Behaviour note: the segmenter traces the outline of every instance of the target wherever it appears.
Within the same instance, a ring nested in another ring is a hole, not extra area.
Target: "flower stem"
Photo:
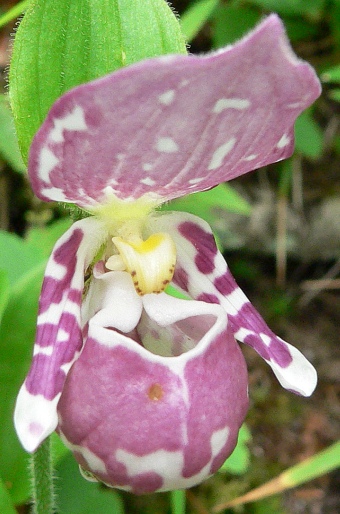
[[[33,500],[33,514],[53,514],[55,511],[55,500],[53,482],[53,469],[51,453],[51,445],[50,438],[46,439],[32,456],[31,463],[32,492]]]

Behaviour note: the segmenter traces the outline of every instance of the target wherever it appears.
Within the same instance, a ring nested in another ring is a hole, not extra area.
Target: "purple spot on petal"
[[[50,369],[51,357],[42,354],[38,354],[34,356],[29,373],[26,379],[25,384],[28,391],[33,395],[43,394],[46,399],[51,400],[59,393],[61,392],[65,378],[65,373],[59,367],[51,374],[49,373]]]
[[[219,304],[220,302],[218,298],[213,294],[205,293],[201,293],[197,298],[198,301],[202,301],[208,303],[212,303]]]
[[[215,268],[214,259],[218,252],[213,234],[205,231],[198,225],[192,222],[184,222],[179,225],[178,230],[183,237],[190,241],[197,251],[197,255],[195,257],[195,263],[199,271],[204,274],[209,274],[213,272]]]
[[[69,287],[75,272],[77,261],[77,251],[84,235],[82,229],[75,229],[72,233],[69,239],[53,252],[53,259],[58,264],[65,267],[65,276],[59,280],[50,276],[46,276],[43,283],[40,299],[39,308],[39,314],[45,312],[52,303],[60,303],[65,292]]]
[[[273,360],[283,368],[288,367],[291,363],[293,359],[286,345],[282,342],[275,336],[271,341],[269,348],[271,359]]]
[[[41,424],[36,422],[33,422],[29,424],[29,429],[30,434],[36,437],[40,437],[44,429],[42,425]]]
[[[174,274],[173,278],[173,282],[185,291],[188,291],[188,285],[189,281],[188,274],[183,268],[177,265],[176,265]]]
[[[216,277],[214,281],[214,285],[220,293],[226,296],[234,292],[238,287],[233,277],[228,269],[227,269],[224,274],[218,277]]]

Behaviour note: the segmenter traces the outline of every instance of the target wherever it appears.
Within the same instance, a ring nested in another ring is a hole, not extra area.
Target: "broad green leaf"
[[[0,456],[0,473],[5,483],[11,484],[9,491],[15,504],[25,503],[29,495],[29,480],[26,472],[28,461],[27,455],[21,447],[14,430],[12,419],[16,395],[28,369],[31,358],[36,325],[37,306],[45,264],[45,260],[20,278],[14,285],[6,308],[4,312],[0,329],[0,353],[1,357],[0,376],[0,388],[2,395],[0,406],[0,445],[1,449]]]
[[[247,445],[251,438],[251,434],[247,426],[243,424],[239,432],[238,440],[237,445],[232,453],[222,466],[219,471],[222,472],[228,472],[232,474],[238,475],[242,475],[248,470],[250,463],[250,452]]]
[[[59,220],[48,226],[42,227],[35,227],[30,229],[27,234],[25,240],[26,245],[32,250],[36,249],[37,252],[44,257],[49,257],[54,245],[59,237],[71,227],[72,220],[68,218],[64,218]]]
[[[186,49],[179,23],[169,6],[164,0],[75,0],[36,0],[30,4],[20,24],[15,38],[9,78],[11,103],[21,151],[25,162],[27,161],[28,150],[32,139],[54,101],[66,91],[77,85],[102,76],[119,68],[147,58],[169,53],[185,53]]]
[[[297,486],[323,475],[340,467],[340,440],[325,450],[318,453],[312,457],[290,468],[275,478],[263,485],[238,498],[220,505],[216,505],[213,509],[213,512],[220,512],[228,508],[259,500]]]
[[[181,23],[182,31],[186,38],[189,42],[197,35],[200,30],[210,17],[213,11],[219,3],[219,0],[199,0],[199,1],[189,6],[189,7],[181,17],[180,21]]]
[[[1,324],[1,319],[8,302],[9,296],[10,285],[7,271],[3,269],[0,268],[0,322]]]
[[[0,28],[2,27],[22,14],[27,8],[31,0],[24,0],[15,5],[14,7],[10,9],[0,17]]]
[[[12,502],[9,492],[4,483],[0,477],[0,512],[3,514],[17,514],[17,512]]]
[[[221,5],[214,11],[213,20],[213,25],[214,29],[213,34],[213,45],[216,49],[232,43],[244,36],[248,31],[252,29],[261,18],[261,15],[256,11],[250,8],[235,7],[228,5]]]
[[[12,417],[16,395],[28,369],[31,358],[36,327],[36,321],[38,302],[43,274],[48,256],[55,242],[70,224],[70,220],[66,219],[55,223],[48,227],[32,229],[26,240],[12,234],[0,232],[0,266],[7,270],[12,288],[7,303],[0,328],[0,353],[1,357],[0,376],[0,391],[4,392],[0,406],[0,473],[6,483],[11,483],[10,493],[17,504],[25,502],[28,498],[30,489],[27,471],[28,457],[21,447],[14,430]],[[55,443],[57,458],[65,454],[65,448],[59,443]]]
[[[175,210],[188,212],[196,215],[206,220],[208,223],[213,224],[213,222],[217,217],[221,215],[221,210],[233,212],[249,216],[251,209],[250,205],[228,184],[221,184],[210,190],[202,192],[194,193],[185,197],[174,200],[163,206],[162,205],[162,210]]]
[[[310,108],[301,114],[297,119],[295,125],[295,144],[296,150],[300,152],[307,157],[312,158],[317,158],[321,156],[323,148],[323,134],[321,129],[314,120]]]
[[[14,284],[31,269],[35,267],[40,262],[45,262],[58,238],[70,227],[71,223],[70,219],[62,219],[46,227],[34,228],[30,229],[26,238],[22,238],[14,234],[3,231],[0,231],[0,268],[7,271],[10,284]]]
[[[58,510],[59,514],[94,514],[124,514],[124,509],[122,500],[117,492],[109,488],[105,488],[99,484],[86,481],[80,474],[78,466],[73,456],[69,453],[59,464],[57,468],[58,483]]]
[[[15,131],[13,119],[8,100],[7,95],[0,95],[0,154],[3,159],[4,160],[11,165],[14,170],[21,173],[25,171],[25,166],[22,160]]]
[[[32,248],[26,244],[24,239],[14,234],[2,231],[0,231],[0,268],[7,271],[9,280],[11,285],[15,284],[24,275],[39,262],[44,259],[43,251],[36,248]]]

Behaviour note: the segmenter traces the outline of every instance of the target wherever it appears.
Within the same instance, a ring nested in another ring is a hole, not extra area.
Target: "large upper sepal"
[[[58,431],[83,468],[108,485],[138,493],[146,493],[193,486],[215,472],[234,448],[239,430],[246,413],[248,404],[247,387],[247,372],[243,356],[228,326],[226,317],[221,306],[203,302],[180,300],[163,293],[138,296],[128,272],[110,272],[99,276],[105,306],[90,319],[87,339],[83,351],[70,370],[58,405],[59,421]],[[126,296],[122,299],[126,314],[114,315],[121,290]]]
[[[146,194],[155,201],[166,201],[189,193],[206,189],[265,165],[288,157],[293,152],[293,125],[296,117],[320,95],[320,85],[313,69],[306,63],[297,59],[290,47],[282,23],[276,15],[271,15],[246,37],[234,45],[203,57],[175,55],[146,60],[119,70],[98,80],[80,86],[63,95],[53,106],[33,141],[29,161],[29,174],[34,191],[41,199],[73,202],[83,208],[94,209],[113,193],[120,199],[136,199]]]
[[[207,302],[220,304],[225,310],[235,338],[253,347],[259,354],[271,367],[283,387],[304,396],[311,395],[316,386],[317,378],[315,369],[297,349],[283,340],[272,332],[263,319],[236,283],[222,255],[218,250],[211,230],[208,224],[198,217],[185,213],[172,213],[154,217],[150,223],[150,231],[167,229],[176,244],[177,252],[177,265],[173,280],[176,285],[193,298]]]
[[[27,451],[34,451],[41,442],[56,428],[57,422],[56,408],[68,371],[82,347],[82,331],[80,315],[84,280],[84,273],[106,236],[106,232],[101,223],[93,218],[88,218],[77,222],[59,239],[54,248],[46,268],[40,299],[36,339],[31,367],[17,398],[14,420],[19,438]]]

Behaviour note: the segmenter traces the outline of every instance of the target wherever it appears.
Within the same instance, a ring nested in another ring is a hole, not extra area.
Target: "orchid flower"
[[[296,348],[274,335],[236,283],[215,243],[208,223],[191,214],[175,212],[163,213],[156,209],[168,200],[213,187],[264,165],[284,159],[293,152],[293,125],[296,117],[320,95],[320,86],[313,69],[293,54],[279,18],[272,14],[239,43],[203,57],[171,55],[145,60],[69,91],[56,101],[32,143],[29,160],[29,175],[35,194],[42,200],[74,203],[88,215],[76,223],[58,240],[48,261],[41,294],[32,366],[18,396],[15,414],[16,429],[24,448],[31,453],[55,429],[73,453],[87,477],[139,494],[193,486],[216,471],[233,449],[248,406],[246,365],[236,339],[254,348],[273,370],[282,386],[307,397],[317,385],[315,369]],[[177,299],[164,291],[170,282],[189,298]]]

